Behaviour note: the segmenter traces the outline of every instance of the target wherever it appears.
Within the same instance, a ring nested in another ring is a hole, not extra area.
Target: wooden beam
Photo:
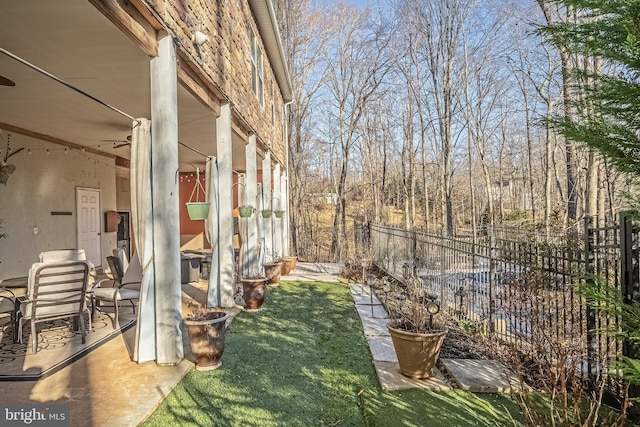
[[[164,29],[162,23],[158,19],[152,10],[149,9],[143,0],[128,0],[134,8],[135,7],[142,16],[152,25],[155,30],[159,31]]]
[[[232,129],[235,134],[239,136],[242,140],[246,142],[248,141],[248,137],[246,133],[245,134],[245,130],[240,127],[234,122],[232,122]]]
[[[8,124],[0,122],[0,129],[30,137],[52,143],[76,149],[83,149],[87,152],[104,156],[110,158],[116,158],[116,155],[103,152],[93,148],[70,142],[53,137],[48,135],[42,134]]]
[[[211,110],[216,117],[220,117],[220,102],[208,88],[207,85],[203,84],[200,79],[198,79],[190,68],[183,66],[183,62],[180,62],[178,68],[178,79],[185,89],[203,104]]]
[[[150,23],[146,21],[134,6],[129,3],[124,3],[128,6],[126,10],[117,0],[89,0],[101,13],[115,25],[126,35],[137,44],[143,52],[152,57],[158,56],[158,45],[156,31]],[[134,16],[138,16],[137,20]]]
[[[188,52],[185,51],[184,47],[179,44],[177,46],[177,52],[179,68],[182,68],[189,71],[189,76],[202,87],[206,87],[213,97],[220,101],[226,102],[226,98],[221,90],[191,57]],[[219,117],[219,111],[217,115]]]

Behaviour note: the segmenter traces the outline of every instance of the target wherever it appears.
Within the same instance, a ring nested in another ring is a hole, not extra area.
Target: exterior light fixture
[[[209,36],[200,31],[196,31],[191,37],[191,41],[198,46],[200,46],[209,41]]]

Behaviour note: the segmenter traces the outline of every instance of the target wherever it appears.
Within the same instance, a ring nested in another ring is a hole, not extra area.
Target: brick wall
[[[147,2],[154,9],[164,22],[179,38],[192,57],[197,59],[202,68],[210,78],[232,102],[234,107],[257,133],[260,140],[267,144],[272,143],[271,147],[276,156],[284,162],[285,156],[281,111],[283,100],[276,80],[261,40],[264,68],[264,106],[261,106],[251,87],[251,58],[250,53],[251,27],[259,38],[261,38],[247,0],[151,0]],[[209,42],[200,47],[199,52],[191,41],[191,36],[197,29],[209,35]],[[272,81],[275,86],[275,127],[272,123],[272,110],[271,87]],[[193,24],[188,26],[190,20]]]

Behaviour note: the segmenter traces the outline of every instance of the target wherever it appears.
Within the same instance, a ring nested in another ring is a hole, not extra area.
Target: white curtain
[[[250,271],[247,264],[248,254],[248,246],[247,242],[248,230],[248,222],[251,218],[241,218],[238,212],[238,225],[240,249],[239,257],[240,273],[241,276],[257,275],[259,271]],[[246,175],[242,174],[238,174],[238,206],[246,205],[245,201],[246,199]]]
[[[262,273],[263,269],[263,263],[266,261],[265,256],[265,226],[264,224],[265,220],[262,215],[261,211],[266,208],[264,197],[263,188],[263,184],[259,182],[258,187],[258,193],[256,202],[257,208],[257,218],[258,238],[259,244],[258,263],[258,267]]]
[[[153,260],[153,242],[151,188],[151,122],[147,119],[139,119],[134,121],[132,129],[130,182],[131,190],[131,204],[132,224],[137,253],[142,269],[142,276],[134,353],[134,360],[140,363],[156,359],[155,306],[155,282]]]
[[[210,270],[207,301],[207,307],[219,307],[221,299],[219,249],[218,231],[219,221],[218,215],[219,211],[218,194],[218,178],[216,157],[208,157],[206,163],[206,200],[211,203],[208,217],[205,221],[205,234],[211,245],[212,253],[212,257],[210,265]]]

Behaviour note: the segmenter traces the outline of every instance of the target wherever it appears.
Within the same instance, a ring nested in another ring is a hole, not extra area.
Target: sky
[[[376,4],[376,0],[342,0],[345,2],[352,5],[360,7],[372,6]],[[333,4],[337,2],[337,0],[316,0],[320,3],[323,3],[329,5]]]

